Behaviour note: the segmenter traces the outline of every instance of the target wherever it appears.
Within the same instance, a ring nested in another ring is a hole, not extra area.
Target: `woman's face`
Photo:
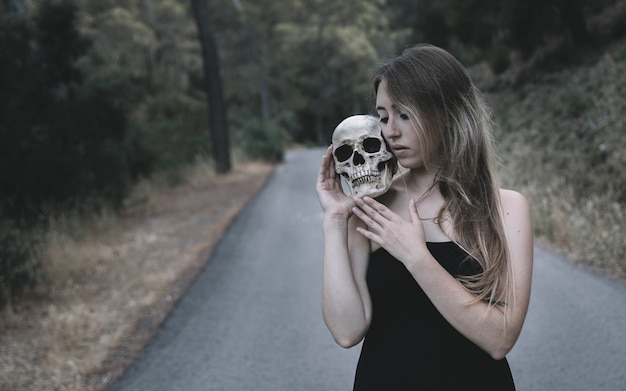
[[[416,130],[412,124],[407,114],[399,111],[396,105],[389,96],[386,89],[387,84],[384,79],[379,85],[376,96],[376,108],[381,124],[383,136],[397,159],[399,164],[406,168],[411,169],[419,168],[423,167],[423,159],[421,149]]]

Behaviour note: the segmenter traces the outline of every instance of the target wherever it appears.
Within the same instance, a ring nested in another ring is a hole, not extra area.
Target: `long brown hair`
[[[439,224],[447,215],[451,219],[455,241],[473,258],[481,264],[483,271],[478,275],[467,277],[457,277],[466,288],[473,292],[478,300],[485,300],[494,305],[502,305],[512,300],[512,276],[509,254],[503,222],[496,171],[496,163],[492,135],[492,124],[490,111],[466,70],[452,55],[440,48],[431,45],[421,44],[405,50],[402,54],[381,66],[375,75],[373,85],[375,93],[381,81],[386,80],[386,90],[400,111],[409,116],[420,140],[425,167],[436,174],[433,187],[437,187],[445,200],[436,220]]]

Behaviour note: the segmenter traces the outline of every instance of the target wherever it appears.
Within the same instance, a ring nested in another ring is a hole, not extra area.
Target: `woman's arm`
[[[348,348],[358,344],[363,338],[369,326],[371,318],[371,303],[366,283],[366,275],[369,252],[369,241],[355,232],[355,224],[361,223],[356,218],[352,218],[348,221],[343,221],[325,216],[323,225],[324,243],[322,306],[323,316],[327,326],[336,342],[343,347]]]
[[[435,306],[448,322],[460,332],[496,359],[501,359],[510,351],[519,336],[527,311],[530,295],[533,255],[533,239],[529,204],[520,193],[509,191],[501,191],[504,221],[511,259],[515,300],[503,307],[491,306],[484,302],[476,302],[473,295],[468,291],[435,260],[426,247],[422,226],[414,201],[409,205],[411,221],[407,222],[376,201],[370,199],[358,200],[354,213],[366,223],[367,229],[358,229],[365,237],[378,243],[404,264]],[[422,240],[415,240],[416,236]]]
[[[355,205],[354,200],[344,194],[341,185],[340,180],[335,171],[331,146],[323,157],[317,180],[317,194],[324,213],[323,227],[324,243],[322,305],[323,317],[335,341],[343,347],[350,347],[360,342],[369,326],[371,315],[371,305],[365,279],[370,246],[368,240],[356,232],[356,226],[361,223],[359,219],[352,217],[351,208]]]

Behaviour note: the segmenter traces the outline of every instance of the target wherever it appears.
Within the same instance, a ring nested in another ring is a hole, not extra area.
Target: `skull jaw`
[[[351,191],[351,195],[354,197],[361,198],[367,196],[373,198],[377,197],[385,193],[389,189],[383,185],[380,181],[369,183],[365,183],[360,185],[352,186]]]
[[[355,180],[348,181],[352,197],[361,198],[367,196],[373,198],[375,198],[387,192],[391,186],[392,178],[391,169],[387,161],[387,163],[383,171],[379,174],[367,175]]]

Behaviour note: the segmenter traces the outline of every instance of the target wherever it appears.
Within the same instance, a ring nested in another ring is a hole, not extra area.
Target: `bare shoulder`
[[[528,200],[521,193],[511,190],[500,189],[500,194],[504,224],[513,255],[520,255],[524,258],[532,259],[533,227],[532,229],[531,209]],[[514,256],[513,259],[519,258]]]
[[[525,196],[518,192],[513,190],[500,189],[500,194],[503,216],[505,221],[509,226],[509,223],[518,224],[526,222],[529,222],[530,216],[530,206],[528,201]]]
[[[507,209],[510,208],[530,208],[529,203],[525,196],[518,192],[514,190],[504,189],[500,189],[500,196],[503,208]]]

